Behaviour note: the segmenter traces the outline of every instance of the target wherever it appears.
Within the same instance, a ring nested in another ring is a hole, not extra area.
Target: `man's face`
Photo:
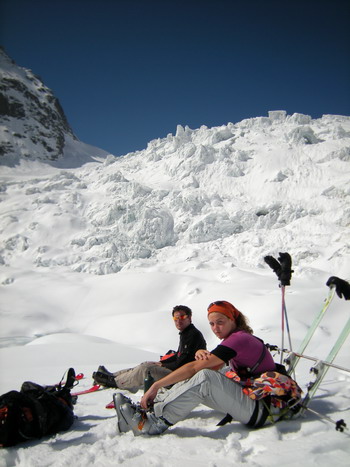
[[[176,328],[181,332],[182,331],[191,324],[191,317],[190,317],[183,311],[176,311],[173,316]]]

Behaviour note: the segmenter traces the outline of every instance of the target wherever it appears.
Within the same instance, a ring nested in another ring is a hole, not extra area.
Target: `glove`
[[[281,282],[281,285],[290,285],[290,281],[292,273],[295,271],[291,269],[292,264],[292,260],[290,255],[287,253],[279,253],[279,257],[278,259],[281,265],[282,272],[279,278]]]
[[[272,256],[268,256],[264,257],[265,262],[273,269],[277,276],[280,281],[281,285],[285,286],[286,285],[290,285],[290,281],[292,273],[295,272],[291,269],[292,261],[291,256],[287,253],[279,253],[279,261]]]
[[[335,285],[337,296],[338,294],[339,298],[343,298],[343,296],[345,300],[350,300],[350,286],[349,282],[334,276],[331,276],[328,280],[326,284],[326,285],[330,287]]]
[[[282,269],[290,270],[291,272],[292,261],[291,256],[287,253],[281,253],[280,251],[278,259],[282,267]],[[292,272],[294,272],[293,270]]]
[[[266,256],[265,258],[264,256],[264,260],[277,275],[279,278],[279,276],[281,272],[281,266],[280,264],[274,257],[270,256]]]

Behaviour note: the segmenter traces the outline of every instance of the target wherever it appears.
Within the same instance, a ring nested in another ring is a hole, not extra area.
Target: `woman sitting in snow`
[[[227,301],[217,301],[208,306],[208,318],[210,326],[214,333],[222,342],[213,351],[199,350],[196,355],[196,360],[187,364],[154,383],[141,399],[141,408],[119,392],[113,396],[118,417],[118,427],[120,432],[133,431],[134,435],[145,434],[153,435],[161,433],[174,424],[183,419],[200,403],[229,416],[233,419],[249,426],[256,427],[262,426],[268,418],[272,419],[273,414],[278,414],[285,403],[283,399],[296,402],[300,399],[300,389],[290,377],[276,372],[276,366],[271,355],[262,341],[254,336],[245,316]],[[230,378],[218,371],[228,361],[231,367]],[[173,385],[171,389],[158,394],[159,389]]]

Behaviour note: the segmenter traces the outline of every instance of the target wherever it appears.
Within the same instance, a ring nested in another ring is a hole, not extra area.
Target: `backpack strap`
[[[270,413],[269,409],[271,402],[271,398],[267,397],[262,401],[255,400],[255,407],[252,415],[251,418],[246,425],[250,427],[259,428],[263,426]],[[258,417],[260,405],[260,401],[263,407],[262,413],[258,421]]]
[[[228,423],[230,423],[233,419],[233,418],[230,414],[226,414],[226,416],[215,426],[223,426],[227,424]]]
[[[244,379],[245,380],[251,378],[253,378],[259,376],[254,374],[257,369],[264,359],[267,351],[267,349],[264,343],[264,341],[259,338],[255,336],[252,337],[254,337],[260,341],[263,347],[260,355],[258,359],[255,364],[251,367],[242,367],[237,369],[236,371],[240,377]]]
[[[270,413],[269,409],[271,402],[271,397],[267,397],[262,401],[256,400],[254,410],[252,415],[246,426],[257,428],[259,428],[263,426]],[[215,426],[223,426],[230,422],[234,419],[230,414],[226,414],[226,416]],[[260,419],[258,420],[259,411],[260,405],[260,401],[263,405],[263,410]]]
[[[261,339],[259,339],[261,342],[263,346],[263,348],[258,360],[254,366],[250,368],[248,366],[247,370],[252,374],[254,374],[254,373],[259,366],[263,360],[265,356],[267,351],[266,347],[264,343]]]

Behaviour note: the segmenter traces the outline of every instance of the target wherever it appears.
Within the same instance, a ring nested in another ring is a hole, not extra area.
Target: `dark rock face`
[[[1,76],[0,91],[0,163],[16,162],[22,158],[54,161],[62,156],[67,136],[76,139],[59,102],[50,89],[45,86],[42,81],[29,70],[19,67],[8,56],[2,48],[0,48],[0,72]]]

